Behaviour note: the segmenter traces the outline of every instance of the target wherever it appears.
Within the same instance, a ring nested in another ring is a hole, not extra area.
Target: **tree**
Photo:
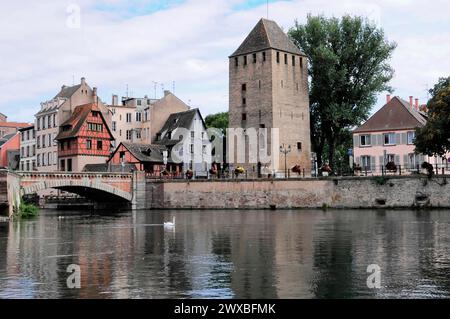
[[[229,112],[222,112],[224,113],[220,113],[209,115],[205,118],[205,123],[208,128],[216,128],[221,129],[224,133],[228,127],[229,120],[228,113]]]
[[[443,157],[446,153],[450,152],[450,86],[450,77],[446,78],[441,78],[437,84],[430,90],[431,96],[431,100],[427,103],[428,113],[427,112],[428,119],[426,125],[416,129],[416,140],[415,138],[416,153],[425,154],[429,156],[439,156]]]
[[[309,57],[310,97],[311,129],[312,148],[317,154],[319,168],[325,157],[323,151],[327,150],[326,157],[333,169],[335,165],[335,154],[337,146],[348,142],[348,135],[345,131],[359,125],[368,118],[370,112],[376,101],[377,94],[384,91],[392,91],[388,84],[394,73],[388,62],[397,44],[386,41],[383,31],[362,17],[345,16],[340,19],[309,15],[305,25],[301,25],[296,22],[294,27],[289,31],[289,35],[300,49]]]

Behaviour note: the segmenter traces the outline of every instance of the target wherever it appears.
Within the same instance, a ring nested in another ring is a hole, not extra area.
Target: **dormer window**
[[[168,132],[167,134],[167,138],[170,139],[172,139],[172,132]]]
[[[161,133],[157,133],[156,136],[156,141],[160,141],[161,139]]]
[[[98,117],[99,116],[99,112],[95,111],[92,111],[92,116],[94,117]]]
[[[63,130],[64,132],[69,131],[71,128],[71,126],[69,125],[65,126],[64,125]]]

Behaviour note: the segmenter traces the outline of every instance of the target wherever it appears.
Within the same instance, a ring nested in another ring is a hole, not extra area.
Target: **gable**
[[[423,126],[427,122],[424,116],[418,112],[410,108],[408,103],[406,103],[397,97],[395,97],[371,117],[362,125],[353,131],[354,133],[378,131],[401,130],[408,130]]]

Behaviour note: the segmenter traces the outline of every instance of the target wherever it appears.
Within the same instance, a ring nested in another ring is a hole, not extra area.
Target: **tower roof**
[[[277,23],[271,20],[261,19],[240,46],[230,57],[233,57],[267,49],[274,49],[298,55],[305,55],[300,50],[288,37],[278,25]]]

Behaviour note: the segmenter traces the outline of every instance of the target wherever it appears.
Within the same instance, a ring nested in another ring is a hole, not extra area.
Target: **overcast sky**
[[[112,93],[125,97],[127,84],[130,95],[141,97],[145,95],[155,97],[154,82],[158,82],[156,96],[161,97],[163,88],[172,90],[175,82],[175,94],[194,107],[199,107],[204,115],[228,110],[228,57],[241,43],[261,17],[266,17],[266,0],[171,0],[167,1],[151,0],[71,0],[4,0],[0,10],[0,112],[5,113],[11,121],[32,121],[42,102],[54,97],[62,85],[78,84],[83,75],[91,87],[98,87],[100,97],[110,104]],[[296,21],[304,22],[308,13],[340,16],[346,13],[366,16],[384,29],[389,40],[397,42],[398,46],[391,62],[397,74],[391,83],[396,93],[405,99],[412,95],[425,102],[427,85],[431,87],[441,77],[450,76],[450,20],[448,16],[448,0],[293,0],[289,1],[270,1],[269,18],[276,21],[287,31]],[[383,92],[375,109],[381,107],[386,98]],[[80,19],[76,18],[80,8]]]

